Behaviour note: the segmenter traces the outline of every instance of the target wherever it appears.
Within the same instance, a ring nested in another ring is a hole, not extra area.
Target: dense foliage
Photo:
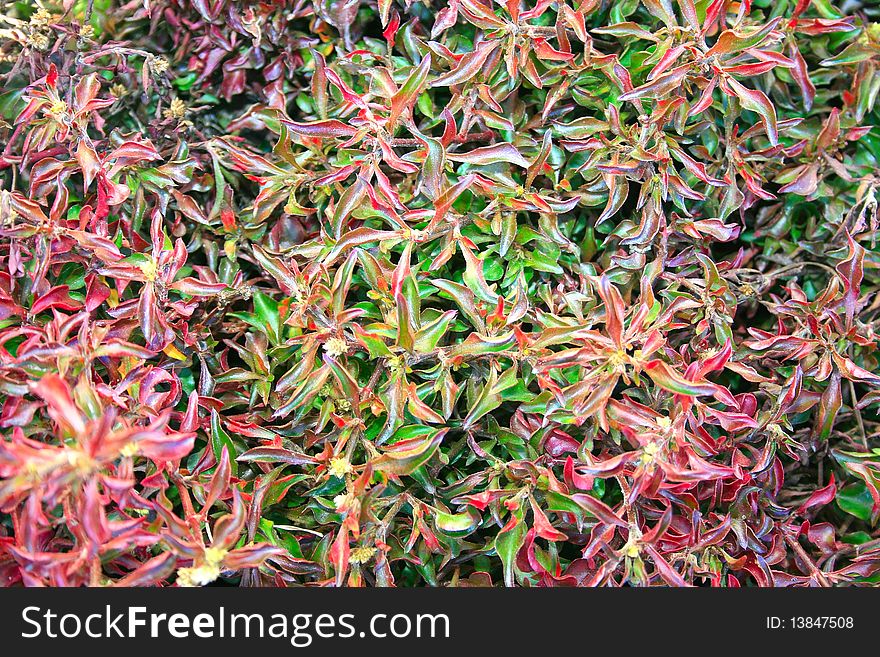
[[[7,585],[98,585],[575,586],[613,585],[822,586],[871,583],[880,567],[880,423],[878,227],[880,31],[876,4],[849,0],[840,10],[825,0],[377,0],[130,0],[3,2],[0,50],[0,581]]]

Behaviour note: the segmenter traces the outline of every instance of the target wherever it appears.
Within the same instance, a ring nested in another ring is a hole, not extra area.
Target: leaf
[[[333,248],[325,257],[324,261],[325,265],[332,264],[342,253],[351,248],[377,242],[381,242],[399,240],[401,236],[401,231],[389,231],[376,229],[363,226],[353,230],[345,232],[336,242]]]
[[[370,358],[383,358],[392,356],[392,353],[380,335],[376,333],[367,332],[358,325],[354,323],[353,328],[355,335],[359,342],[365,346],[370,354]]]
[[[841,510],[866,522],[871,522],[873,517],[873,499],[867,487],[864,483],[858,482],[844,487],[837,491],[836,499],[837,503]]]
[[[401,476],[410,474],[422,465],[428,462],[437,450],[448,430],[444,429],[434,430],[426,436],[407,439],[397,442],[387,448],[377,457],[369,461],[375,471]]]
[[[426,145],[426,153],[421,172],[421,188],[431,200],[438,200],[442,198],[446,185],[445,174],[447,155],[443,145],[439,140],[426,136],[414,131],[418,140]]]
[[[835,460],[851,473],[860,478],[866,487],[868,493],[872,499],[872,520],[880,511],[880,456],[877,449],[870,452],[851,452],[832,448],[831,453]]]
[[[638,100],[645,98],[661,98],[667,95],[679,87],[686,78],[692,69],[692,64],[685,64],[668,71],[651,81],[619,96],[619,100],[624,101]]]
[[[431,282],[438,289],[446,294],[455,301],[464,316],[477,328],[478,332],[482,333],[485,327],[485,323],[477,307],[477,299],[474,293],[467,287],[458,283],[441,279],[436,279]]]
[[[279,447],[255,447],[239,455],[236,460],[242,462],[283,463],[289,465],[306,465],[318,463],[317,459],[295,451]]]
[[[500,163],[506,163],[513,164],[528,169],[530,164],[519,152],[513,145],[507,142],[504,142],[478,148],[464,153],[447,153],[447,158],[454,161],[478,165],[488,165]]]
[[[196,297],[207,297],[216,296],[229,288],[225,283],[211,283],[200,280],[193,277],[184,277],[170,284],[168,287],[189,296]]]
[[[270,254],[257,245],[252,245],[253,253],[258,263],[265,270],[280,284],[282,290],[287,294],[293,296],[297,296],[300,292],[295,276],[279,257]]]
[[[422,326],[416,334],[414,340],[413,351],[417,353],[427,353],[433,351],[449,329],[451,323],[457,316],[457,311],[453,310],[449,310],[440,315],[434,320]]]
[[[715,394],[716,388],[715,384],[689,381],[663,361],[659,360],[652,360],[645,365],[645,370],[653,381],[660,387],[666,390],[677,394],[694,397]]]
[[[436,528],[443,533],[456,538],[462,538],[469,535],[475,531],[482,520],[480,515],[475,510],[468,508],[464,512],[456,514],[448,513],[439,510],[435,512],[434,517]]]
[[[487,59],[498,46],[498,41],[483,41],[472,51],[463,55],[456,66],[448,72],[437,77],[431,83],[431,87],[459,85],[473,78],[480,70]]]
[[[515,586],[516,556],[524,542],[527,531],[527,527],[523,519],[523,512],[517,505],[517,509],[512,512],[512,516],[506,527],[501,530],[495,539],[494,545],[503,565],[505,586],[510,587]]]
[[[476,421],[499,406],[503,400],[502,393],[517,383],[517,370],[514,366],[505,370],[499,377],[494,369],[490,372],[489,377],[462,424],[462,429],[471,429]]]
[[[402,293],[398,293],[395,299],[395,304],[397,316],[397,344],[403,349],[408,352],[413,352],[415,344],[415,336],[416,330],[413,310],[410,305],[408,300]]]
[[[829,378],[828,384],[821,397],[815,425],[817,433],[822,440],[827,440],[830,435],[838,413],[842,405],[841,382],[841,377],[839,373],[834,371]]]
[[[422,91],[426,83],[431,65],[431,58],[430,53],[424,56],[419,65],[410,75],[404,84],[396,94],[391,98],[391,109],[388,117],[387,124],[390,131],[393,128],[404,111],[411,108],[417,97]]]
[[[804,101],[804,106],[807,111],[812,109],[813,104],[816,93],[816,88],[811,79],[806,61],[800,51],[795,40],[792,40],[789,44],[788,52],[790,57],[793,61],[794,65],[790,70],[792,76],[800,87]]]
[[[89,145],[85,139],[81,139],[77,145],[75,155],[83,174],[85,188],[89,188],[92,182],[101,170],[101,163],[94,149]]]
[[[714,45],[706,53],[706,57],[717,55],[724,56],[759,46],[767,42],[771,34],[779,24],[782,18],[776,17],[765,25],[745,33],[730,29],[726,30],[720,34]]]
[[[195,432],[145,432],[134,437],[138,454],[158,462],[174,461],[186,457],[192,450],[196,436]]]
[[[331,222],[332,232],[333,236],[338,240],[342,237],[343,231],[348,219],[354,210],[358,208],[367,195],[367,189],[368,183],[362,178],[358,176],[354,184],[346,189],[340,197],[335,209]]]
[[[463,342],[456,344],[449,348],[447,354],[450,358],[460,356],[472,356],[495,353],[499,353],[507,350],[516,343],[515,333],[512,330],[506,333],[498,336],[486,337],[473,333]]]
[[[259,291],[254,294],[254,309],[256,314],[262,322],[266,333],[274,343],[280,342],[281,337],[282,325],[278,302],[267,295]]]
[[[673,27],[677,26],[675,15],[672,7],[671,0],[641,0],[646,9],[653,15],[659,18],[669,27]]]
[[[69,311],[78,310],[82,308],[82,304],[70,297],[70,290],[67,285],[54,287],[45,294],[34,301],[30,309],[32,315],[37,315],[51,308],[56,308]]]
[[[498,295],[490,288],[483,272],[483,261],[478,258],[469,247],[461,243],[460,248],[466,262],[465,272],[463,274],[463,279],[468,288],[472,291],[477,298],[488,303],[496,303],[498,299]]]
[[[646,30],[634,22],[627,21],[607,26],[598,27],[591,30],[592,33],[603,34],[618,37],[632,37],[655,42],[660,41],[654,34]]]
[[[570,494],[570,499],[576,503],[593,516],[605,524],[611,526],[627,527],[627,524],[609,507],[603,502],[587,494],[580,493]]]
[[[233,476],[237,476],[238,472],[237,462],[238,456],[238,452],[232,439],[222,426],[218,411],[212,409],[210,421],[210,433],[212,450],[218,462],[222,460],[222,454],[225,449],[228,454],[235,457],[230,462],[231,471]]]
[[[856,313],[860,294],[860,288],[864,273],[863,263],[865,256],[865,249],[859,245],[847,232],[848,250],[847,258],[836,266],[836,270],[844,281],[845,288],[843,302],[846,317],[847,327],[851,327]]]
[[[85,433],[86,427],[82,412],[77,407],[74,403],[69,386],[62,378],[55,374],[49,373],[42,377],[37,381],[30,384],[31,391],[40,397],[47,403],[50,415],[54,421],[75,435],[79,436]]]
[[[554,541],[564,541],[568,540],[568,536],[554,528],[541,508],[537,504],[534,499],[530,496],[530,504],[533,514],[533,526],[538,536],[547,540]]]
[[[832,472],[828,485],[813,492],[798,508],[798,513],[802,514],[806,511],[814,507],[828,505],[835,497],[837,490]]]
[[[749,90],[733,78],[727,78],[726,83],[733,92],[740,100],[744,108],[758,114],[761,118],[765,128],[768,138],[773,146],[778,145],[778,135],[776,111],[769,99],[761,90]]]
[[[623,349],[624,314],[625,312],[623,300],[618,289],[611,284],[607,276],[603,275],[599,278],[598,291],[604,306],[606,331],[618,349]]]
[[[113,587],[138,587],[155,586],[174,573],[177,568],[177,556],[172,552],[165,552],[149,559],[123,577],[113,583]]]
[[[352,137],[357,133],[357,129],[336,119],[324,120],[307,123],[299,123],[282,116],[279,119],[282,124],[287,127],[289,131],[302,136],[325,138]]]

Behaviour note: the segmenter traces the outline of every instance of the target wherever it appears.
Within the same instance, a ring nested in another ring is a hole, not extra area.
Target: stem
[[[100,587],[101,581],[102,566],[100,556],[96,555],[91,559],[90,566],[90,587]]]
[[[451,141],[458,144],[476,141],[488,141],[492,139],[497,135],[493,130],[485,130],[485,131],[456,135]],[[420,146],[423,142],[415,138],[396,138],[392,140],[392,146]]]
[[[826,577],[824,572],[820,570],[814,561],[806,552],[797,540],[786,534],[785,539],[786,543],[791,547],[800,559],[804,562],[811,572],[811,574],[817,581],[821,587],[830,588],[831,584]]]
[[[623,493],[623,503],[626,511],[628,523],[632,526],[637,527],[637,519],[635,513],[630,504],[629,499],[631,489],[623,476],[619,475],[615,477]]]
[[[818,262],[801,262],[787,265],[763,275],[768,279],[765,283],[767,286],[784,274],[791,272],[798,272],[803,269],[810,266],[816,267],[824,270],[834,276],[839,276],[838,272],[829,266]]]
[[[866,431],[861,413],[857,406],[856,394],[854,384],[852,380],[848,379],[848,384],[853,411],[855,415],[860,434],[861,442],[866,451],[868,448],[868,443]]]

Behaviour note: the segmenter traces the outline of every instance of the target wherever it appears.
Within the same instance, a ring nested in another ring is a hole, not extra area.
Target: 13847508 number
[[[821,616],[793,616],[788,619],[792,629],[851,629],[855,626],[853,617]]]

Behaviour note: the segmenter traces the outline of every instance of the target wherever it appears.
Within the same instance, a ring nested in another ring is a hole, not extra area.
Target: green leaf
[[[282,323],[280,315],[278,303],[273,299],[264,293],[257,291],[254,295],[254,307],[256,315],[262,320],[264,329],[267,335],[273,344],[279,344],[281,340]]]
[[[371,461],[373,468],[377,471],[400,476],[410,474],[417,468],[428,461],[434,455],[448,430],[447,429],[437,430],[431,429],[432,435],[402,440],[385,449],[380,455]]]
[[[662,388],[673,393],[690,396],[713,395],[716,389],[715,384],[689,381],[663,361],[653,360],[645,365],[645,370],[653,381]]]
[[[462,244],[460,247],[466,263],[466,267],[463,277],[465,283],[478,299],[488,303],[496,303],[498,299],[498,295],[490,288],[485,278],[483,269],[484,265],[483,261],[476,256],[471,249]]]
[[[451,323],[457,315],[457,311],[451,310],[442,314],[434,320],[422,326],[415,336],[413,350],[416,353],[427,353],[433,351],[439,342],[448,330]]]
[[[837,503],[840,508],[847,513],[867,522],[871,522],[872,514],[873,499],[866,485],[860,481],[840,489],[837,493]]]
[[[428,74],[431,66],[431,57],[429,52],[422,60],[420,64],[411,74],[407,80],[397,93],[391,98],[391,110],[389,113],[387,124],[387,129],[391,131],[406,108],[411,108],[417,96],[423,89],[427,81]]]
[[[231,471],[233,476],[237,476],[238,472],[237,456],[238,452],[232,439],[229,435],[223,428],[220,421],[220,417],[216,409],[211,410],[210,430],[211,436],[212,450],[219,463],[224,445],[229,451]]]
[[[397,344],[402,348],[408,352],[412,352],[415,344],[414,313],[408,300],[402,293],[398,293],[395,298],[396,304],[397,319],[398,329]]]
[[[509,388],[516,385],[518,372],[516,367],[512,367],[505,370],[499,378],[496,370],[492,370],[487,381],[469,412],[462,425],[463,429],[470,429],[476,421],[499,406],[503,400],[502,393]]]
[[[519,571],[516,567],[516,556],[523,544],[528,529],[523,519],[524,511],[519,508],[512,512],[512,519],[513,525],[508,529],[499,533],[494,541],[495,549],[503,564],[505,586],[510,587],[515,586],[515,573]]]
[[[434,514],[435,525],[439,531],[456,538],[461,538],[474,532],[479,525],[482,519],[479,513],[475,509],[468,507],[464,512],[456,514],[448,513],[439,510]]]

